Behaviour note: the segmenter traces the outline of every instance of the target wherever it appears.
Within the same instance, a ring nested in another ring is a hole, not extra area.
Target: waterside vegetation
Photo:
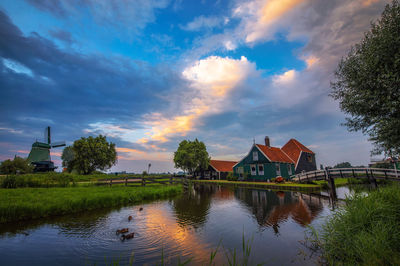
[[[179,194],[181,191],[181,186],[169,186],[153,185],[155,186],[137,187],[126,187],[122,186],[104,187],[95,186],[81,187],[53,188],[27,188],[5,189],[0,189],[0,223],[33,219],[57,215],[61,215],[74,213],[108,207],[112,207],[138,203],[145,200],[152,200]]]
[[[337,210],[327,221],[319,235],[314,231],[314,242],[322,251],[323,257],[329,265],[400,265],[400,186],[396,184],[391,186],[381,188],[377,190],[370,192],[366,195],[362,193],[357,193],[354,197],[348,199],[345,205]]]

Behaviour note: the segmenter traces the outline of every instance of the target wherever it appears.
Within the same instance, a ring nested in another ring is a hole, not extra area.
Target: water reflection
[[[172,205],[179,225],[184,227],[189,225],[195,228],[201,227],[206,221],[209,211],[211,203],[212,197],[217,191],[217,186],[208,185],[204,185],[194,184],[194,186],[188,189],[184,195],[173,200]]]
[[[166,263],[175,264],[188,258],[193,258],[191,265],[207,264],[211,252],[216,249],[221,239],[225,248],[241,250],[242,234],[246,234],[247,239],[254,237],[252,248],[252,256],[255,262],[268,261],[272,264],[284,265],[293,263],[292,260],[298,255],[299,241],[304,239],[304,228],[311,223],[314,227],[319,222],[318,218],[330,214],[329,199],[324,193],[316,194],[307,194],[296,192],[277,191],[195,184],[183,194],[166,200],[116,209],[108,209],[50,218],[3,225],[0,226],[0,253],[3,265],[57,265],[104,264],[106,257],[108,262],[122,258],[129,258],[130,254],[135,253],[135,265],[149,264],[148,265],[160,264],[162,253]],[[115,234],[116,229],[129,228],[130,232],[135,232],[135,238],[129,241],[121,242]],[[216,258],[216,266],[225,259],[225,255],[222,251]],[[338,194],[350,192],[345,188],[339,188]],[[312,264],[301,260],[298,265]],[[129,215],[133,215],[133,221],[128,221]],[[143,207],[143,211],[139,211],[139,207]],[[26,236],[22,232],[26,232],[30,234]]]
[[[290,192],[250,189],[237,188],[235,191],[235,196],[245,204],[254,215],[257,222],[261,227],[273,227],[275,232],[278,233],[279,224],[286,221],[291,218],[298,224],[304,227],[305,226],[310,224],[321,212],[323,208],[323,205],[321,197],[303,194],[298,192]]]

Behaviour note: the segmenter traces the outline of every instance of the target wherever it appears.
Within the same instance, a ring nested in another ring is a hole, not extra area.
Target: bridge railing
[[[322,170],[318,170],[301,173],[291,176],[291,179],[296,182],[302,182],[316,180],[326,180],[330,177],[335,178],[342,177],[364,178],[387,179],[392,180],[396,180],[400,181],[400,170],[394,169],[369,168],[332,168],[330,169]]]

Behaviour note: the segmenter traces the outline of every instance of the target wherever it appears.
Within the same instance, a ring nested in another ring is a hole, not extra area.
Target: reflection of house
[[[280,176],[287,178],[294,174],[295,168],[295,163],[282,149],[275,147],[270,147],[270,142],[268,137],[265,137],[265,145],[258,144],[254,144],[247,155],[243,159],[233,166],[235,176],[241,177],[248,180],[259,181],[264,181],[275,177]]]
[[[227,176],[229,172],[233,172],[233,167],[237,162],[230,161],[214,160],[210,160],[209,166],[207,170],[203,172],[202,176],[207,179],[226,179]]]
[[[290,139],[282,148],[283,152],[289,156],[295,163],[295,174],[297,174],[303,171],[313,171],[317,169],[316,167],[315,154],[314,152],[313,152],[298,141],[295,139]]]
[[[311,223],[319,214],[322,211],[323,207],[321,199],[316,196],[307,195],[294,192],[290,192],[258,190],[237,189],[235,192],[236,197],[245,202],[251,209],[259,225],[264,226],[275,226],[273,230],[278,231],[279,223],[285,222],[290,218],[299,225],[305,226]]]

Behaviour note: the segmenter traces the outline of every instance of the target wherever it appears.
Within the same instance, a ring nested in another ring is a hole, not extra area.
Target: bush
[[[4,161],[0,164],[0,173],[3,174],[9,175],[10,174],[21,174],[32,173],[34,168],[27,160],[17,156],[12,160],[9,159]]]
[[[226,178],[228,181],[237,181],[238,179],[238,177],[234,176],[233,172],[229,172]]]
[[[16,180],[15,176],[8,176],[2,181],[1,186],[3,188],[16,188],[17,186]]]

